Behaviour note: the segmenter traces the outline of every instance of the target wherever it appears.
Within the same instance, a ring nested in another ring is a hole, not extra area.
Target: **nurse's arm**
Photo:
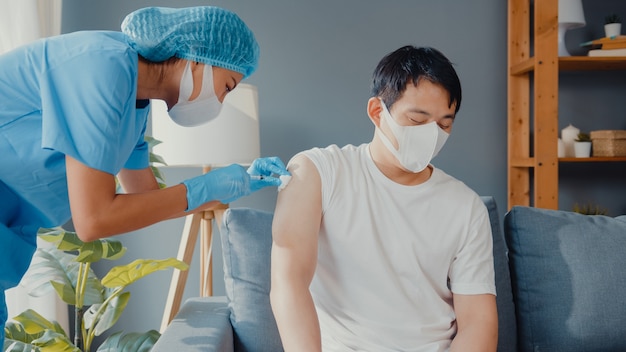
[[[125,193],[139,193],[147,191],[159,189],[158,183],[150,167],[138,170],[130,169],[123,169],[118,173],[117,178]]]
[[[144,187],[137,184],[148,176],[135,174],[132,181],[125,178],[125,186],[134,189],[145,188],[138,193],[120,194],[116,193],[115,177],[108,173],[88,167],[72,157],[66,156],[66,163],[68,190],[73,224],[79,237],[86,242],[140,229],[166,219],[174,218],[185,214],[185,210],[187,206],[186,189],[184,185],[180,184],[162,189],[149,185]]]
[[[271,284],[270,301],[285,352],[321,351],[321,339],[319,323],[314,303],[309,288],[317,266],[318,236],[322,214],[321,197],[321,183],[318,171],[312,162],[305,156],[299,155],[290,162],[289,167],[292,177],[290,184],[279,193],[272,225],[273,242],[271,256]]]
[[[141,170],[123,169],[116,176],[126,194],[137,193],[160,189],[159,184],[150,167]],[[195,209],[191,213],[200,212],[200,211],[214,209],[216,206],[222,204],[218,201],[210,201]],[[181,211],[170,218],[175,218],[190,215],[190,212]]]

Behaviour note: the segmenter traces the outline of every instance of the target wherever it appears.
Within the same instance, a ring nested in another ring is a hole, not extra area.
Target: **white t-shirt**
[[[491,228],[486,208],[478,195],[464,184],[436,168],[427,182],[416,186],[406,186],[393,182],[381,173],[371,158],[368,143],[358,146],[348,145],[342,148],[332,145],[324,149],[316,148],[303,152],[316,166],[321,176],[323,217],[319,236],[318,263],[310,289],[315,303],[320,324],[324,351],[447,351],[456,331],[455,315],[452,304],[452,292],[460,294],[495,294]]]

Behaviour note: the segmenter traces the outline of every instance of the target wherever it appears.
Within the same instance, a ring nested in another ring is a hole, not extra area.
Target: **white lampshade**
[[[558,22],[559,26],[558,37],[558,56],[570,56],[570,54],[566,48],[564,39],[566,31],[570,29],[582,27],[586,25],[583,8],[582,0],[558,0]]]
[[[173,122],[167,112],[167,106],[163,100],[152,100],[152,137],[163,142],[153,148],[154,153],[161,156],[169,166],[201,166],[220,167],[235,163],[243,165],[251,164],[253,160],[260,156],[260,143],[258,113],[258,92],[255,86],[248,84],[239,84],[232,92],[228,93],[225,99],[219,116],[206,124],[194,127],[182,127]]]

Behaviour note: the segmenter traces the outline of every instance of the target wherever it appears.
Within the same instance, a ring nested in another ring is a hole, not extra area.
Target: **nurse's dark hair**
[[[373,74],[371,89],[371,97],[380,97],[389,109],[402,95],[406,89],[408,82],[416,85],[424,79],[441,86],[449,93],[449,106],[455,105],[455,113],[459,111],[461,103],[461,87],[459,78],[451,62],[437,49],[426,47],[404,46],[386,55],[378,64]]]
[[[175,65],[178,61],[183,60],[176,57],[172,57],[164,61],[159,62],[155,62],[147,59],[140,55],[139,56],[139,60],[147,64],[149,68],[151,73],[159,75],[159,82],[163,82],[166,76],[169,71],[167,68],[170,66]]]

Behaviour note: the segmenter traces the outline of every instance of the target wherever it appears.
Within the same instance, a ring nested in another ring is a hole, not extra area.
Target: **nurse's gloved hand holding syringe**
[[[187,211],[193,210],[210,201],[217,200],[225,204],[232,202],[241,197],[246,196],[263,188],[273,186],[281,186],[281,179],[271,175],[289,175],[289,173],[281,160],[276,157],[255,159],[247,171],[240,165],[234,164],[227,167],[215,170],[188,180],[182,181],[187,189]]]
[[[290,174],[287,170],[283,162],[277,157],[270,157],[266,158],[260,158],[253,161],[252,165],[248,168],[247,172],[251,177],[251,185],[252,193],[268,186],[276,186],[280,187],[282,182],[281,176],[290,176]],[[278,177],[274,177],[274,175],[278,175]]]

